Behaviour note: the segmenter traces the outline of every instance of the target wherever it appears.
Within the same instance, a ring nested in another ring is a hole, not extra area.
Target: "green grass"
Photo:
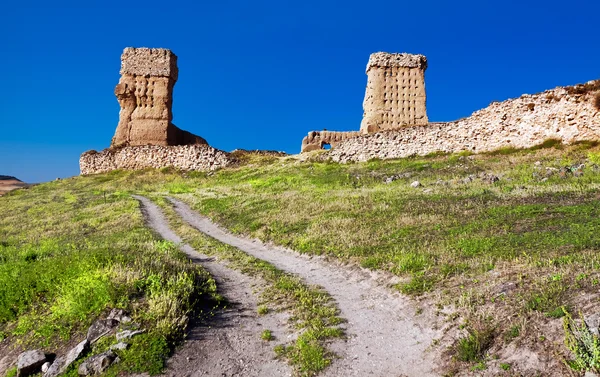
[[[149,330],[145,338],[164,345],[158,348],[141,346],[136,350],[135,344],[124,354],[119,368],[129,368],[130,357],[137,353],[140,360],[145,360],[152,349],[152,359],[136,368],[141,372],[158,373],[164,364],[156,365],[153,360],[164,362],[173,346],[183,335],[189,316],[199,301],[209,300],[215,288],[214,282],[205,271],[189,262],[175,246],[158,239],[145,228],[137,202],[121,191],[101,189],[103,177],[72,179],[44,184],[0,198],[0,332],[13,343],[23,347],[40,347],[51,351],[71,339],[83,339],[88,326],[97,318],[107,315],[110,308],[122,308],[130,312],[134,320]]]
[[[505,150],[481,155],[443,154],[386,161],[378,160],[342,165],[314,160],[300,163],[292,158],[244,156],[243,166],[210,173],[180,173],[172,169],[118,172],[47,183],[0,198],[0,290],[0,333],[25,341],[41,344],[71,337],[110,306],[126,306],[141,316],[149,304],[146,299],[156,287],[167,291],[175,269],[159,267],[152,259],[161,258],[167,261],[178,258],[175,249],[164,255],[161,244],[143,226],[136,202],[129,198],[130,192],[175,196],[232,231],[292,248],[302,253],[324,255],[373,270],[383,270],[400,277],[395,287],[405,294],[434,299],[440,308],[451,306],[465,324],[489,319],[496,330],[494,340],[505,344],[515,323],[521,325],[517,342],[536,342],[544,335],[539,329],[564,315],[560,307],[580,308],[586,295],[596,292],[600,281],[600,267],[597,256],[600,245],[600,148],[597,143],[580,143],[568,147],[551,140],[539,147],[526,150]],[[265,294],[270,309],[279,297],[300,301],[308,298],[320,304],[324,297],[316,296],[259,261],[253,260],[187,232],[197,247],[212,251],[244,271],[267,276],[273,289]],[[322,330],[332,323],[319,324],[315,318],[331,318],[331,314],[306,315],[315,311],[310,307],[298,307],[297,321],[306,330],[289,351],[286,346],[278,350],[306,370],[319,370],[328,359]],[[167,301],[156,293],[154,310],[159,313]],[[481,178],[487,173],[501,178],[494,184]],[[150,316],[142,319],[159,327],[159,320]],[[417,189],[409,186],[416,179],[424,185]],[[548,342],[549,353],[559,352],[552,342]],[[385,183],[386,177],[398,177],[392,183]],[[154,284],[155,274],[162,284]]]
[[[270,330],[263,330],[263,331],[261,334],[261,339],[265,341],[271,341],[275,339]]]

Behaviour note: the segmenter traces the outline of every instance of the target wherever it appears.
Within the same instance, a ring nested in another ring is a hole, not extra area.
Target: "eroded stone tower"
[[[402,53],[389,53],[379,52],[371,54],[366,70],[368,81],[363,106],[364,114],[360,129],[361,133],[371,133],[380,131],[397,129],[404,126],[425,125],[429,123],[426,112],[426,97],[424,77],[424,73],[427,67],[427,60],[425,56]]]
[[[424,78],[424,73],[427,67],[427,60],[425,56],[402,53],[392,53],[378,52],[370,55],[366,70],[368,78],[365,96],[363,103],[364,114],[359,131],[344,132],[332,131],[311,131],[302,141],[301,152],[323,149],[327,144],[333,147],[345,140],[361,136],[365,134],[397,129],[408,126],[420,126],[429,124],[426,112],[426,96]]]
[[[121,78],[115,89],[115,93],[121,107],[118,126],[110,147],[144,145],[172,145],[207,144],[204,139],[188,132],[181,130],[171,123],[172,115],[173,88],[178,77],[177,56],[168,49],[132,48],[125,48],[121,57]]]

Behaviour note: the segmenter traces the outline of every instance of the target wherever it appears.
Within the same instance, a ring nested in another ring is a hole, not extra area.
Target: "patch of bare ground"
[[[1,196],[13,190],[20,188],[26,187],[29,185],[13,177],[0,175],[0,196]]]

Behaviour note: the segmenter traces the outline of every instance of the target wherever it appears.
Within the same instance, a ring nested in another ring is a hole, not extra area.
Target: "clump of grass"
[[[469,329],[468,334],[464,337],[459,339],[456,348],[456,356],[458,360],[466,362],[478,362],[483,360],[487,351],[492,344],[494,339],[494,330],[490,328],[485,328],[481,329]]]
[[[267,306],[265,305],[259,305],[257,309],[257,312],[259,316],[265,315],[269,313],[269,310]]]
[[[505,334],[505,339],[508,343],[509,342],[518,337],[519,337],[521,331],[521,327],[518,325],[513,325]]]
[[[273,335],[272,334],[271,330],[265,329],[267,330],[263,330],[261,334],[261,339],[265,341],[271,341],[275,339]]]

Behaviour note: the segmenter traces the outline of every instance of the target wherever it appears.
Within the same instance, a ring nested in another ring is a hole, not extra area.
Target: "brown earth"
[[[6,176],[0,175],[0,197],[10,191],[20,188],[26,187],[29,185],[25,183],[14,177],[10,176]]]

